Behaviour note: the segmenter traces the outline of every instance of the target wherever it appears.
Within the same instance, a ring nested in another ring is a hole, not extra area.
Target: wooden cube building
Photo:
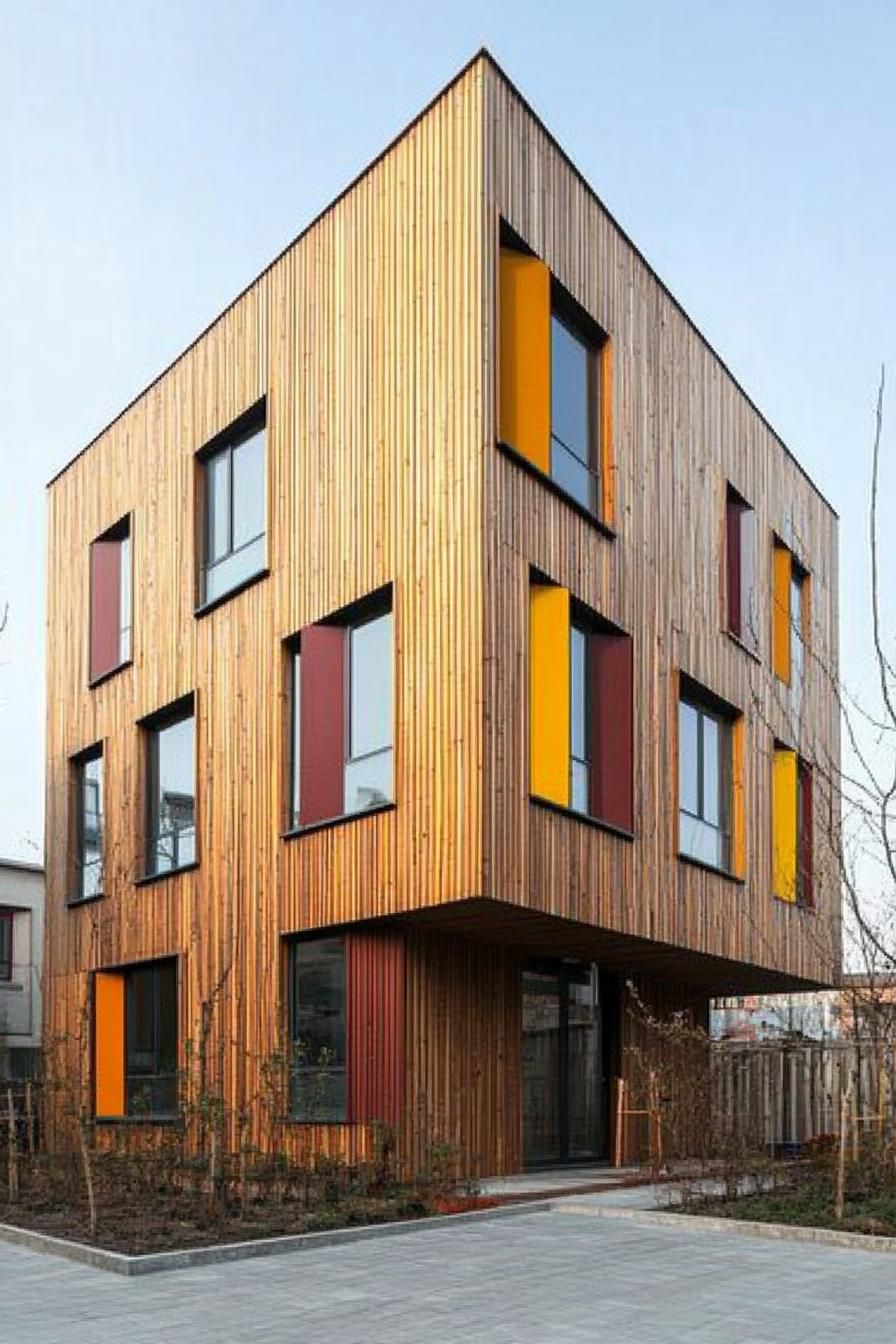
[[[394,1126],[408,1162],[434,1139],[456,1145],[467,1171],[509,1174],[529,1164],[606,1158],[611,1150],[611,1082],[627,1070],[626,983],[659,1008],[686,1007],[702,1021],[710,995],[827,985],[840,967],[840,902],[837,857],[837,519],[830,506],[493,59],[480,52],[431,104],[49,487],[46,1035],[79,1043],[97,1125],[156,1124],[176,1117],[187,1055],[205,1038],[227,1108],[249,1108],[254,1140],[265,1145],[274,1122],[258,1101],[265,1062],[287,1042],[291,1079],[280,1125],[289,1143],[364,1156],[376,1121]]]

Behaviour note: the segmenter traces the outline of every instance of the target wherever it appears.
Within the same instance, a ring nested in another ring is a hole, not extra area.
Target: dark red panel
[[[369,1122],[377,1120],[396,1128],[401,1123],[404,1088],[404,941],[402,933],[357,931],[346,934],[347,1022],[347,1119],[351,1122]]]
[[[315,625],[301,631],[300,652],[300,802],[299,818],[302,825],[340,816],[344,809],[345,716],[344,709],[345,690],[344,629],[335,626]]]
[[[589,708],[591,769],[590,780],[590,811],[593,816],[628,831],[633,830],[633,681],[632,640],[626,635],[600,632],[592,635],[590,643],[590,699]]]
[[[730,496],[727,500],[726,513],[727,597],[727,613],[728,629],[738,637],[742,637],[743,617],[741,606],[741,518],[742,506],[738,500]]]
[[[89,676],[92,681],[117,667],[120,661],[120,629],[121,607],[120,582],[120,542],[116,540],[97,540],[91,546],[90,640],[90,663]]]
[[[811,769],[802,762],[799,762],[799,804],[800,808],[799,825],[799,844],[798,849],[799,875],[798,894],[801,904],[812,907],[814,903],[813,874],[813,806],[812,791],[813,779]]]

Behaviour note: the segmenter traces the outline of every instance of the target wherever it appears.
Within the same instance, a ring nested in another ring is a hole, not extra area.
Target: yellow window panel
[[[798,769],[796,752],[785,748],[776,748],[774,753],[772,815],[773,841],[773,889],[775,895],[786,901],[795,902],[797,895],[797,773]]]
[[[773,604],[772,657],[774,674],[788,686],[791,680],[791,595],[790,591],[792,558],[788,548],[776,543],[773,555]]]
[[[125,976],[118,972],[98,972],[95,977],[94,1026],[95,1103],[96,1115],[104,1117],[124,1116],[125,1111]]]
[[[562,806],[569,806],[570,794],[570,599],[568,590],[557,586],[533,585],[530,591],[530,790],[532,794]]]
[[[550,473],[550,330],[551,308],[550,275],[547,267],[538,258],[503,248],[500,253],[499,438],[546,474]]]

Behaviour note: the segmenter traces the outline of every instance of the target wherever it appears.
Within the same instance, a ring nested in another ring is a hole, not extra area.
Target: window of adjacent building
[[[130,519],[128,515],[91,544],[90,563],[90,637],[89,678],[92,683],[131,661],[131,617],[132,595]]]
[[[374,808],[390,802],[393,797],[393,629],[390,594],[363,605],[362,612],[304,628],[292,650],[291,824],[297,827]]]
[[[266,519],[265,494],[265,406],[263,401],[202,453],[200,457],[204,481],[203,554],[200,599],[202,604],[213,602],[264,571]]]
[[[174,959],[96,973],[94,998],[95,1106],[97,1116],[108,1118],[124,1116],[151,1119],[173,1117],[177,1106],[177,968]]]
[[[679,706],[679,851],[683,855],[722,870],[729,870],[732,866],[731,827],[732,817],[732,725],[729,718],[695,699],[682,695]]]
[[[76,847],[76,899],[90,899],[103,893],[103,760],[101,748],[97,748],[79,758],[75,763]]]
[[[345,942],[341,936],[292,943],[289,954],[289,1003],[291,1058],[291,1111],[294,1119],[308,1122],[337,1123],[346,1121],[347,1090],[346,967]]]
[[[195,721],[193,703],[191,698],[143,723],[146,734],[147,858],[147,875],[160,874],[188,866],[196,861]]]
[[[551,275],[547,267],[503,224],[499,279],[499,443],[549,478],[582,509],[611,524],[612,502],[610,487],[610,349],[608,339],[589,315]]]
[[[0,981],[11,981],[13,973],[13,932],[14,924],[12,910],[0,910]]]
[[[758,647],[758,634],[755,595],[755,553],[756,537],[755,512],[729,483],[727,488],[726,509],[726,597],[728,630],[755,653]]]
[[[813,875],[813,779],[811,767],[791,748],[776,741],[774,751],[772,803],[773,861],[773,893],[782,900],[810,907],[814,904]]]
[[[630,637],[572,599],[568,590],[533,576],[530,593],[529,725],[530,735],[530,795],[536,800],[570,809],[630,833],[633,827],[633,688],[632,645]]]

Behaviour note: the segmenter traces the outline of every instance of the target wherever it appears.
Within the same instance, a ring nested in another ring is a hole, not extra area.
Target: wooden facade
[[[838,760],[838,712],[826,673],[837,659],[837,518],[504,75],[484,53],[143,393],[52,482],[49,492],[46,1033],[83,1035],[97,971],[164,956],[177,956],[180,1041],[196,1038],[201,1003],[215,1000],[214,1034],[226,1098],[235,1107],[257,1093],[261,1058],[274,1048],[284,1009],[284,937],[386,919],[403,951],[360,971],[371,987],[402,976],[401,1043],[390,1046],[387,1069],[404,1073],[400,1096],[368,1079],[362,1085],[397,1107],[406,1152],[419,1152],[429,1133],[457,1142],[480,1173],[520,1167],[520,972],[528,955],[575,956],[703,993],[831,981],[839,964],[839,901],[832,828],[816,826],[813,911],[773,899],[770,819],[773,742],[785,739],[807,759]],[[499,447],[499,239],[503,218],[607,334],[603,494],[612,525],[600,529]],[[628,837],[530,801],[528,738],[529,583],[534,568],[632,638],[634,689],[633,827]],[[300,630],[390,584],[394,627],[394,807],[290,836],[289,829],[290,641]],[[724,877],[677,859],[677,702],[680,671],[704,684],[744,713],[744,877]],[[263,397],[266,405],[266,576],[212,610],[196,612],[200,449]],[[143,884],[144,759],[139,721],[192,692],[196,709],[197,866]],[[131,661],[92,688],[89,684],[90,546],[129,514],[132,573]],[[810,658],[798,711],[770,672],[773,533],[786,540],[812,578]],[[760,644],[755,658],[723,630],[726,483],[757,512]],[[102,742],[105,778],[104,897],[72,907],[72,758]],[[314,1140],[358,1156],[370,1140],[364,1125],[323,1130]],[[814,817],[833,817],[837,806],[817,771]]]

